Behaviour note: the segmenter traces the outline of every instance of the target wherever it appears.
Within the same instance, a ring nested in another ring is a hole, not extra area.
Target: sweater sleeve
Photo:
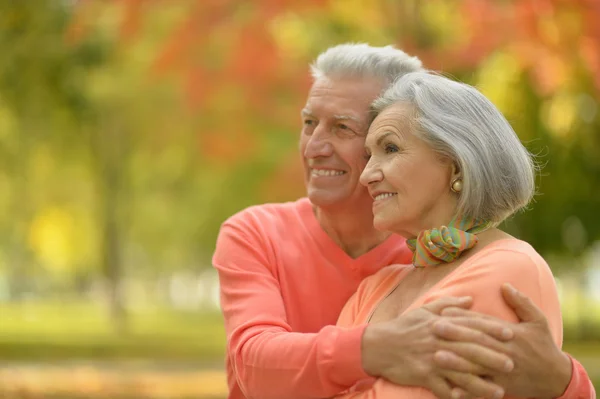
[[[566,390],[559,399],[595,399],[596,395],[594,387],[583,366],[579,362],[569,355],[572,362],[572,375],[571,380]]]
[[[349,328],[326,326],[317,333],[301,333],[293,332],[287,320],[279,282],[268,241],[254,225],[246,220],[234,217],[222,225],[217,242],[213,263],[218,272],[220,283],[220,298],[227,336],[227,354],[234,370],[235,378],[247,398],[316,398],[329,397],[343,391],[366,376],[361,363],[361,339],[365,326]]]

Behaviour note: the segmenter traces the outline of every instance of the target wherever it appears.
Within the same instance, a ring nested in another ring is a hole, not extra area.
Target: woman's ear
[[[451,171],[451,181],[454,181],[455,179],[462,178],[462,172],[459,164],[455,161],[452,162]]]

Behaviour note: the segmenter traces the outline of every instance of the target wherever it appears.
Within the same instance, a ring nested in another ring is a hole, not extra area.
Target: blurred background
[[[422,59],[426,66],[478,86],[506,115],[530,150],[539,156],[544,168],[538,180],[539,194],[528,212],[515,216],[503,227],[531,244],[547,258],[558,281],[565,321],[565,348],[582,361],[600,389],[600,118],[598,111],[600,87],[600,0],[427,0],[161,0],[1,0],[0,5],[0,379],[0,398],[225,398],[226,390],[223,366],[225,339],[218,303],[218,282],[210,260],[219,226],[230,215],[252,204],[296,199],[304,193],[296,141],[301,128],[300,114],[310,83],[307,63],[327,47],[349,41],[383,45],[392,44]]]

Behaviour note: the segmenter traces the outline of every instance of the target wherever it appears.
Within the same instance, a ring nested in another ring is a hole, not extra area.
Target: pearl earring
[[[463,187],[461,178],[456,178],[456,179],[452,181],[451,187],[451,191],[456,192],[454,193],[459,193],[461,192]]]

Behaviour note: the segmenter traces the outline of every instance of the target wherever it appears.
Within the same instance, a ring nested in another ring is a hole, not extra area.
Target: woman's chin
[[[373,225],[376,230],[384,232],[385,231],[390,231],[390,229],[391,225],[387,219],[383,217],[378,217],[375,213],[374,218]]]

